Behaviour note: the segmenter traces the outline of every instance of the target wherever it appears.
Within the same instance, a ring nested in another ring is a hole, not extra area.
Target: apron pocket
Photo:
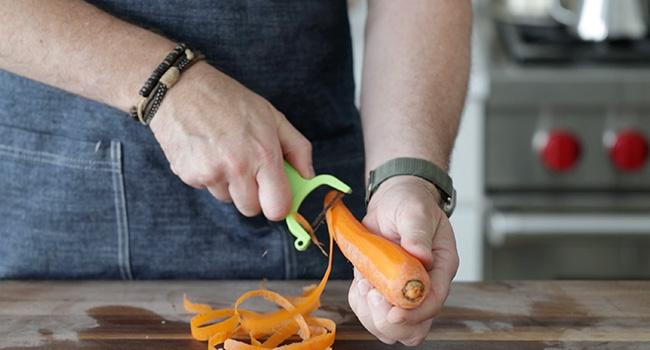
[[[130,278],[128,251],[128,235],[122,171],[121,143],[114,140],[83,141],[0,125],[0,242],[0,279],[43,279]]]

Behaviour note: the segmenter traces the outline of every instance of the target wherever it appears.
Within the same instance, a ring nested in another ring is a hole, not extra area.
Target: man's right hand
[[[289,123],[285,116],[273,107],[271,103],[205,62],[199,62],[183,72],[177,84],[168,91],[150,125],[170,164],[172,170],[184,183],[197,188],[207,188],[216,199],[223,201],[232,201],[244,216],[254,216],[262,212],[270,220],[281,220],[289,213],[291,206],[291,191],[282,160],[287,159],[306,179],[315,176],[312,166],[311,143]]]
[[[263,212],[270,220],[280,220],[288,214],[291,204],[291,192],[284,169],[283,157],[305,177],[312,177],[311,162],[311,144],[267,101],[205,62],[199,62],[183,72],[179,80],[167,93],[150,125],[174,172],[188,185],[207,189],[219,200],[233,201],[242,214],[250,216]],[[82,0],[41,1],[35,0],[6,0],[0,7],[0,68],[127,112],[139,99],[137,92],[154,69],[177,44],[160,35],[117,18]]]

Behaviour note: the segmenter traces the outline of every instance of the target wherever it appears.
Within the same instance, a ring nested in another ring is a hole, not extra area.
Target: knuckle
[[[375,325],[378,331],[383,334],[389,334],[393,329],[394,325],[391,324],[385,320],[381,320],[383,321],[376,322],[376,324]]]
[[[388,345],[393,345],[397,343],[397,340],[390,338],[384,335],[376,334],[374,334],[380,341]]]
[[[276,150],[269,146],[264,144],[257,144],[255,148],[255,154],[259,162],[260,166],[266,166],[274,163],[279,160],[279,154]]]
[[[402,234],[402,239],[411,243],[415,243],[429,241],[432,239],[433,232],[429,232],[425,229],[421,227],[412,227],[409,231]]]
[[[265,104],[266,109],[267,107],[268,112],[274,115],[276,119],[278,119],[282,121],[286,120],[286,115],[281,111],[275,108],[271,102],[265,99],[264,98]]]
[[[352,295],[351,292],[348,296],[348,301],[349,305],[353,312],[357,317],[362,324],[367,324],[369,321],[369,316],[361,306],[360,307],[361,302],[359,301],[359,297],[356,295]]]
[[[251,217],[255,216],[260,213],[260,208],[253,203],[251,202],[235,202],[237,208],[244,216]]]
[[[281,205],[280,203],[274,202],[269,204],[265,204],[263,210],[266,217],[271,220],[279,220],[284,218],[285,206]]]
[[[357,292],[351,288],[348,292],[348,303],[351,308],[356,315],[357,298],[358,300],[357,293]]]
[[[426,334],[413,334],[411,337],[401,342],[403,344],[410,347],[417,346],[422,344],[426,338]]]
[[[415,219],[422,220],[429,220],[433,217],[432,212],[432,207],[428,205],[421,201],[406,201],[403,205],[402,210],[410,216]]]
[[[457,270],[459,268],[460,264],[460,258],[458,254],[453,254],[451,258],[451,264],[454,269],[455,270]]]
[[[193,157],[185,159],[181,161],[175,162],[172,166],[174,173],[181,178],[181,180],[189,185],[196,187],[207,187],[214,186],[220,183],[222,171],[220,166],[208,156],[204,154],[198,154]]]
[[[209,187],[208,189],[212,196],[221,201],[226,202],[230,202],[233,200],[232,199],[228,192],[221,188],[217,187]]]
[[[443,308],[443,303],[436,303],[432,308],[428,318],[427,320],[428,322],[432,322],[433,318],[441,312]],[[433,292],[436,296],[437,296],[443,293],[435,288],[434,287]]]
[[[213,195],[216,199],[222,202],[231,203],[232,201],[232,200],[231,196],[227,195]]]
[[[235,205],[240,213],[247,217],[252,217],[258,215],[261,211],[260,203],[257,196],[257,192],[252,190],[251,188],[248,188],[244,185],[235,183],[229,187],[229,190],[235,204]]]
[[[432,320],[428,320],[412,326],[404,328],[401,333],[400,340],[399,340],[402,344],[410,347],[417,346],[421,345],[426,339],[432,324]]]
[[[170,169],[174,175],[178,176],[180,175],[178,171],[178,167],[173,163],[170,163]]]
[[[313,148],[312,144],[307,138],[303,137],[296,139],[296,144],[300,151],[311,154],[313,150]]]
[[[175,173],[181,180],[183,182],[188,185],[192,187],[201,188],[203,183],[200,181],[199,177],[194,174],[183,172],[177,173],[179,172]]]
[[[255,215],[250,208],[246,207],[243,207],[239,206],[238,208],[241,214],[245,216],[250,218],[251,217],[255,216]]]
[[[217,168],[221,169],[225,169],[228,174],[235,177],[241,177],[245,176],[248,170],[248,166],[246,161],[244,159],[239,153],[235,152],[226,152],[222,157],[221,161],[219,165],[213,165]]]
[[[208,187],[218,185],[220,182],[220,177],[218,171],[214,165],[205,165],[198,170],[194,176],[199,183],[203,186]]]

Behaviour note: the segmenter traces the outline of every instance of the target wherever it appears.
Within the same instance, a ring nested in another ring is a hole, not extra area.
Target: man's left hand
[[[350,288],[348,298],[351,307],[363,325],[382,342],[389,344],[400,342],[408,346],[419,345],[424,341],[431,327],[434,317],[440,312],[449,293],[451,282],[458,269],[459,261],[453,230],[448,219],[439,206],[439,193],[433,185],[419,178],[411,176],[401,176],[386,180],[373,196],[363,223],[371,232],[385,237],[399,244],[408,252],[420,260],[428,272],[431,280],[431,288],[428,296],[418,308],[407,310],[392,305],[355,268],[355,276]]]

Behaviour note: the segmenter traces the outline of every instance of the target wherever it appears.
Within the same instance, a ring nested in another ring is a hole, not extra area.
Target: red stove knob
[[[648,142],[642,134],[633,130],[621,130],[617,132],[614,140],[609,148],[609,155],[611,160],[618,169],[623,172],[633,172],[642,168],[646,161],[648,154]]]
[[[581,148],[578,138],[571,132],[564,130],[551,130],[541,135],[537,145],[540,155],[541,160],[548,169],[554,172],[565,172],[571,170],[576,164],[580,156]]]

